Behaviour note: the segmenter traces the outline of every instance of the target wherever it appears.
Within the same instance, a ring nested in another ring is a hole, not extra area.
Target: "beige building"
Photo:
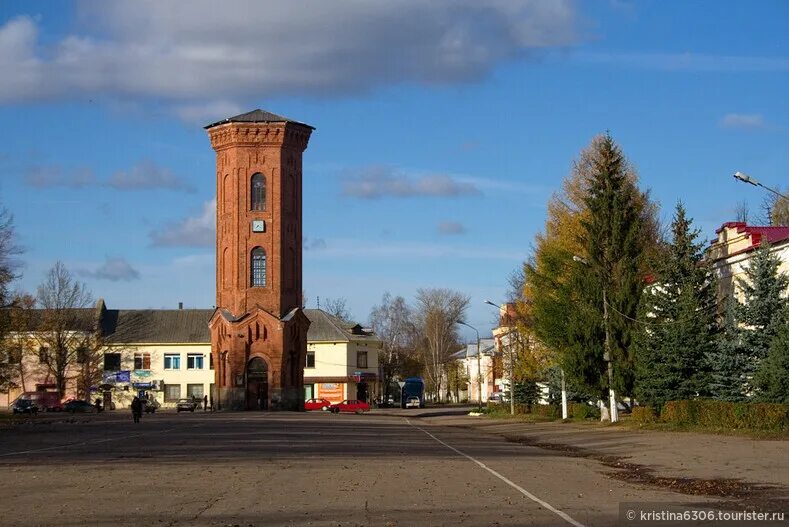
[[[127,407],[134,395],[142,393],[157,400],[164,407],[174,407],[179,398],[192,397],[203,399],[207,394],[211,399],[214,379],[208,322],[214,311],[209,309],[179,309],[175,310],[106,310],[102,323],[106,347],[104,354],[104,382],[100,391],[111,398],[119,407]]]
[[[789,274],[789,226],[750,226],[743,222],[726,222],[716,232],[717,238],[708,249],[708,255],[712,262],[712,267],[719,281],[719,296],[723,298],[734,293],[742,301],[742,295],[740,288],[736,286],[737,280],[745,278],[745,271],[756,249],[764,242],[769,243],[771,252],[777,255],[782,262],[779,271],[785,274]]]
[[[94,308],[84,310],[89,319],[96,320],[104,345],[98,367],[104,371],[101,380],[95,383],[90,395],[91,400],[100,397],[117,409],[127,408],[135,395],[143,394],[158,401],[165,408],[173,408],[180,397],[213,398],[215,373],[211,358],[210,332],[208,323],[214,313],[212,309],[132,310],[108,310],[101,299]],[[318,309],[306,309],[306,313],[311,323],[308,335],[308,350],[304,372],[305,380],[305,398],[324,397],[335,403],[349,398],[372,400],[380,394],[378,355],[383,343],[359,324],[348,324]],[[53,380],[39,361],[36,351],[39,341],[31,334],[24,337],[14,336],[26,345],[24,352],[10,358],[19,366],[13,380],[17,386],[0,396],[0,408],[7,407],[23,392],[46,386],[51,388]],[[70,367],[65,398],[75,397],[80,372],[79,363]]]
[[[310,321],[307,339],[307,355],[304,373],[305,399],[316,398],[324,398],[334,402],[339,402],[345,399],[360,399],[372,401],[380,395],[380,384],[378,370],[378,355],[383,343],[370,331],[357,324],[347,323],[319,309],[306,309],[305,313]]]

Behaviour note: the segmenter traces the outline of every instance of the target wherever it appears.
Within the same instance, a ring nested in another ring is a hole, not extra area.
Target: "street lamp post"
[[[478,379],[478,408],[481,409],[482,403],[482,386],[481,363],[481,349],[480,338],[478,330],[472,326],[464,322],[465,321],[458,320],[457,323],[465,326],[475,331],[477,340],[477,347]]]
[[[771,192],[784,199],[789,199],[789,196],[785,195],[780,192],[761,183],[754,178],[748,175],[738,171],[733,174],[734,178],[738,180],[755,186],[759,186]]]
[[[612,359],[610,351],[610,334],[608,317],[607,294],[605,285],[603,285],[602,297],[603,303],[603,322],[605,334],[604,353],[604,359],[607,364],[607,373],[609,389],[610,422],[618,422],[618,414],[614,389],[613,388],[613,378]],[[574,255],[573,260],[586,266],[589,266],[589,262],[580,256]]]
[[[514,385],[514,358],[512,342],[512,333],[516,332],[517,328],[513,330],[512,329],[504,335],[508,337],[507,346],[509,353],[509,361],[508,370],[510,393],[510,411],[511,415],[515,415]],[[503,307],[488,300],[485,300],[486,304],[499,308],[500,312]],[[509,321],[509,317],[505,310],[505,312]]]

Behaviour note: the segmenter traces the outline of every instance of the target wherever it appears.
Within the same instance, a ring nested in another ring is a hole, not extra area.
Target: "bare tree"
[[[457,322],[463,319],[470,300],[468,296],[451,290],[438,288],[439,289],[418,289],[416,298],[417,306],[416,314],[417,326],[424,342],[424,346],[422,352],[428,384],[432,386],[436,397],[440,397],[443,375],[450,354],[458,348]]]
[[[11,321],[9,308],[14,304],[9,297],[10,285],[18,276],[16,272],[20,266],[16,258],[21,253],[21,249],[16,243],[15,233],[12,215],[4,208],[0,206],[0,390],[7,391],[11,386],[15,367],[13,361],[15,353],[15,348],[10,347],[5,337],[10,328]]]
[[[407,351],[412,340],[413,329],[412,314],[411,310],[402,296],[392,297],[388,291],[382,297],[381,304],[373,307],[370,316],[370,321],[372,328],[383,344],[382,354],[379,358],[383,378],[384,396],[384,401],[387,401],[390,394],[390,385],[395,374],[402,374],[402,367]]]
[[[748,204],[745,200],[737,203],[734,210],[735,214],[735,221],[739,222],[748,223],[750,212]]]
[[[775,194],[770,193],[763,201],[762,206],[763,217],[761,219],[765,224],[775,226],[784,226],[789,225],[789,199],[781,197]]]
[[[16,272],[19,268],[20,262],[16,259],[22,252],[21,248],[17,245],[15,231],[13,223],[13,216],[4,208],[0,206],[0,308],[9,307],[10,303],[9,298],[10,291],[9,286],[18,276]]]
[[[324,311],[331,315],[349,323],[352,319],[352,316],[347,307],[347,300],[342,297],[337,298],[326,298]]]
[[[57,262],[49,271],[45,280],[39,287],[37,293],[38,308],[33,333],[39,347],[39,359],[54,379],[59,396],[63,397],[68,381],[76,378],[78,391],[83,397],[87,396],[89,387],[97,381],[95,377],[100,365],[101,348],[98,312],[92,307],[93,297],[84,284],[74,279],[72,275],[61,262]]]
[[[28,294],[18,292],[14,296],[9,307],[4,310],[7,323],[7,332],[4,339],[0,342],[4,348],[6,372],[0,378],[0,391],[7,391],[14,387],[21,387],[23,392],[27,391],[26,380],[25,358],[33,346],[31,335],[31,319],[32,311],[35,306],[35,298]]]

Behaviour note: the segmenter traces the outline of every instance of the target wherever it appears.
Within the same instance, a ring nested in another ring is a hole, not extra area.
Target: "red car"
[[[332,403],[326,399],[321,398],[317,399],[310,399],[304,402],[304,409],[308,411],[319,410],[327,410],[331,407]]]
[[[369,411],[370,407],[366,402],[359,400],[345,400],[340,403],[331,405],[329,410],[333,413],[348,412],[352,412],[358,414]]]

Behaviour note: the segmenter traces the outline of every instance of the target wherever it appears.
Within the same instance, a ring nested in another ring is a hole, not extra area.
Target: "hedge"
[[[781,431],[789,429],[789,405],[779,404],[741,402],[737,403],[713,400],[698,399],[692,400],[669,401],[664,406],[660,414],[661,421],[680,425],[695,425],[716,428],[767,430]]]
[[[647,406],[639,406],[632,409],[631,418],[634,422],[645,424],[654,423],[658,421],[658,416],[654,408]]]

